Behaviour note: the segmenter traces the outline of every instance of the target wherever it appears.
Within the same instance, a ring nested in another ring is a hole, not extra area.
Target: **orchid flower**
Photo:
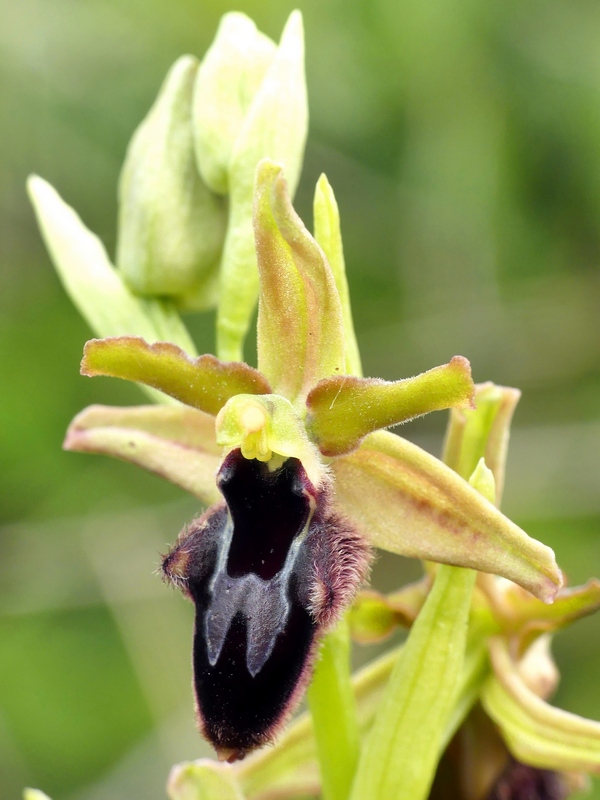
[[[407,556],[473,568],[511,579],[544,601],[551,601],[562,581],[550,549],[531,539],[451,469],[410,442],[382,429],[436,409],[471,407],[474,389],[467,360],[458,357],[415,378],[394,382],[360,378],[350,345],[354,339],[345,287],[337,205],[325,178],[318,183],[315,203],[317,240],[310,235],[291,205],[281,167],[265,159],[257,167],[253,223],[260,282],[258,329],[258,370],[240,362],[222,362],[210,354],[194,358],[169,342],[149,344],[139,337],[115,337],[87,342],[81,373],[117,377],[141,383],[178,401],[178,405],[118,409],[93,406],[76,416],[64,441],[66,449],[109,454],[138,464],[174,482],[212,507],[185,529],[162,565],[165,577],[183,590],[196,606],[194,661],[198,716],[201,729],[224,758],[235,759],[272,739],[298,702],[309,679],[318,641],[349,605],[367,572],[370,546]]]
[[[585,787],[585,773],[600,773],[600,723],[551,707],[546,701],[558,682],[558,672],[549,652],[550,634],[600,608],[600,582],[591,579],[585,586],[559,590],[552,606],[543,603],[513,582],[479,572],[472,601],[465,656],[454,699],[454,706],[439,744],[438,779],[425,779],[423,791],[405,796],[447,800],[454,797],[466,800],[560,800]],[[259,752],[232,768],[205,760],[175,766],[169,782],[169,797],[180,800],[201,786],[218,785],[222,794],[207,795],[261,800],[274,796],[284,798],[319,794],[322,787],[314,729],[308,714],[303,714],[285,731],[273,748]],[[489,383],[476,386],[476,410],[452,410],[443,458],[455,469],[469,473],[475,463],[479,489],[499,501],[502,491],[510,422],[521,392]],[[398,625],[412,627],[430,593],[434,568],[420,581],[386,596],[368,589],[359,593],[349,617],[353,638],[365,645],[386,639]],[[364,759],[368,759],[368,742],[378,718],[385,716],[390,676],[404,656],[405,645],[392,649],[356,673],[352,680]],[[400,742],[417,760],[420,754],[413,748],[410,735]],[[378,763],[372,771],[377,772],[382,758],[384,737],[378,736]],[[367,797],[354,780],[352,797]],[[420,725],[427,728],[429,720],[423,715]]]

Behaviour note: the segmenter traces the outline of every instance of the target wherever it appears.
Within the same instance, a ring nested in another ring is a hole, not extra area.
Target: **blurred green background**
[[[505,510],[532,534],[553,546],[572,583],[600,573],[600,7],[596,0],[362,0],[312,0],[304,3],[311,124],[307,155],[296,207],[309,224],[312,191],[319,172],[326,171],[340,203],[350,285],[366,373],[392,379],[418,373],[460,353],[470,358],[476,381],[491,380],[522,388],[509,459]],[[168,67],[184,51],[203,55],[228,4],[218,0],[0,0],[0,371],[0,800],[19,798],[22,785],[40,786],[56,800],[159,800],[171,763],[209,753],[194,731],[190,686],[190,608],[153,575],[159,557],[197,507],[173,487],[124,463],[60,451],[63,432],[73,415],[90,402],[138,403],[137,389],[114,380],[80,378],[77,365],[90,331],[67,300],[42,245],[23,187],[27,173],[35,171],[51,182],[113,252],[115,239],[116,181],[129,137],[149,107]],[[554,649],[564,677],[555,702],[600,720],[600,620],[591,618],[557,637]],[[293,5],[282,0],[236,4],[276,40]],[[402,433],[438,454],[446,415],[440,414],[404,427]],[[379,586],[389,590],[416,573],[416,564],[382,558],[374,572]],[[201,352],[213,349],[213,315],[188,319]]]

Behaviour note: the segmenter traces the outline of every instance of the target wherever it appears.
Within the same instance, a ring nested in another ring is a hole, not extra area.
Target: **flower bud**
[[[201,173],[214,191],[228,192],[228,223],[220,270],[220,294],[217,324],[217,353],[223,360],[241,360],[242,346],[258,296],[258,279],[252,217],[255,173],[259,161],[268,157],[282,166],[292,195],[298,183],[303,159],[308,119],[304,64],[304,46],[301,14],[295,10],[288,20],[277,48],[271,47],[268,39],[257,32],[250,20],[238,14],[228,15],[221,26],[217,39],[200,68],[194,100],[194,123],[197,159]]]
[[[225,15],[222,19],[214,41],[199,67],[194,93],[193,106],[194,130],[197,164],[204,181],[215,192],[227,195],[229,188],[228,171],[232,153],[249,108],[277,49],[275,43],[268,37],[258,31],[253,21],[241,13],[233,12]]]
[[[197,71],[197,60],[190,55],[177,60],[169,72],[152,108],[135,133],[130,143],[121,175],[119,189],[119,225],[117,251],[117,265],[132,290],[142,295],[179,297],[191,293],[195,309],[214,303],[218,261],[223,240],[226,221],[224,201],[210,192],[199,176],[195,161],[191,118],[193,87]]]

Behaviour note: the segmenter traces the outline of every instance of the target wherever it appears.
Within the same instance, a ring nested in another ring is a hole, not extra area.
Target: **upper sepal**
[[[545,602],[551,602],[562,582],[562,575],[556,564],[553,551],[527,535],[450,468],[415,445],[389,432],[378,432],[367,437],[358,450],[335,460],[332,467],[337,479],[336,499],[342,509],[354,519],[373,545],[402,555],[468,567],[500,575],[516,582]]]
[[[275,392],[286,397],[294,404],[302,404],[313,385],[329,375],[343,374],[345,370],[345,349],[341,305],[333,276],[324,254],[293,209],[281,166],[264,159],[257,168],[254,213],[255,236],[260,280],[258,324],[258,366],[271,383]]]
[[[178,347],[168,342],[160,342],[150,345],[139,337],[113,337],[105,339],[93,339],[86,343],[80,373],[89,376],[105,375],[142,383],[209,414],[216,415],[230,398],[240,393],[253,394],[264,394],[270,392],[269,384],[258,371],[241,362],[226,363],[209,354],[193,358]]]
[[[322,453],[328,456],[342,455],[355,449],[366,435],[376,430],[398,424],[431,411],[453,408],[472,408],[475,388],[472,379],[469,361],[461,356],[455,356],[449,363],[430,370],[415,377],[394,382],[341,375],[325,378],[310,391],[307,400],[308,415],[307,428],[317,443]]]

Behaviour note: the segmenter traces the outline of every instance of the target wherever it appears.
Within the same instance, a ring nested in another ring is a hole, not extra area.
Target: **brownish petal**
[[[433,411],[451,408],[472,408],[475,389],[468,360],[456,355],[449,363],[430,370],[415,377],[394,382],[341,375],[326,378],[313,388],[307,398],[308,414],[307,427],[324,455],[332,456],[345,454],[355,449],[366,435],[376,430],[398,424],[413,418]]]
[[[215,416],[229,399],[237,394],[266,394],[271,392],[268,382],[260,372],[241,362],[223,362],[212,355],[203,355],[193,359],[176,345],[166,342],[158,342],[151,345],[139,337],[127,336],[93,339],[86,343],[80,372],[89,377],[101,375],[120,378],[144,384],[158,390],[188,405]]]

